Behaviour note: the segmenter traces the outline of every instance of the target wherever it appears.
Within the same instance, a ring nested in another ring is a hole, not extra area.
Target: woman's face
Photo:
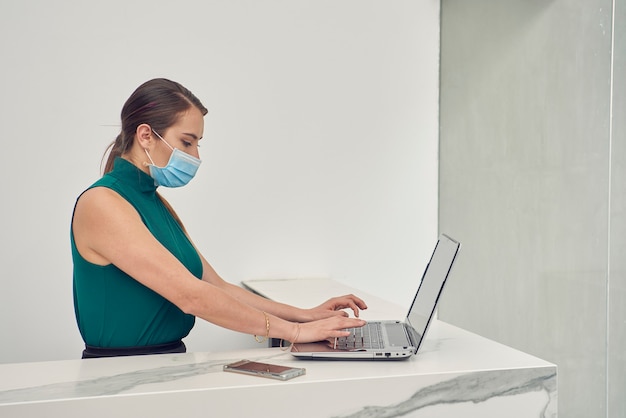
[[[198,143],[203,136],[204,124],[204,119],[200,110],[195,107],[192,107],[179,117],[178,121],[163,132],[157,132],[167,143],[166,145],[159,137],[155,135],[157,141],[151,156],[156,166],[162,167],[166,165],[171,155],[172,150],[167,144],[197,158],[200,158],[198,149],[199,145]]]

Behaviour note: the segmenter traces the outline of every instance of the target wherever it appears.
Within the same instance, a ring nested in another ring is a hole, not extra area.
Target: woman
[[[71,228],[71,240],[74,265],[74,301],[77,323],[86,346],[82,358],[186,351],[182,340],[192,329],[196,316],[223,327],[253,335],[258,342],[273,338],[304,342],[347,336],[345,328],[362,326],[365,322],[348,316],[342,309],[351,308],[356,317],[366,306],[362,300],[352,295],[334,298],[313,309],[301,309],[265,299],[223,280],[194,246],[173,209],[157,192],[158,186],[177,187],[185,185],[194,175],[200,163],[198,149],[202,137],[207,110],[191,92],[176,82],[164,79],[155,79],[142,84],[126,101],[121,113],[122,131],[111,146],[103,177],[79,196],[74,211]]]

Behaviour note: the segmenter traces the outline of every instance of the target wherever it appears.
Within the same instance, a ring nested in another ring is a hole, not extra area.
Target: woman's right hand
[[[286,339],[292,342],[314,342],[321,341],[333,338],[345,337],[351,334],[344,329],[351,328],[361,327],[366,324],[365,320],[354,318],[350,318],[342,316],[335,316],[320,320],[297,324],[300,327],[299,332],[296,330],[291,338],[295,340]],[[298,337],[294,338],[295,334]]]

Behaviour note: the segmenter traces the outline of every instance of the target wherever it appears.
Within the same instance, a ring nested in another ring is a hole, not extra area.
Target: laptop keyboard
[[[356,328],[349,328],[345,330],[352,332],[350,336],[337,338],[336,348],[344,350],[383,348],[384,346],[381,327],[381,323],[367,323],[365,326]]]

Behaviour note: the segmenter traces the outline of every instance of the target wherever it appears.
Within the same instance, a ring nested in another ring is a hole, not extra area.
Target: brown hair
[[[162,132],[177,122],[179,116],[193,106],[199,109],[203,115],[207,115],[207,110],[193,93],[179,83],[163,78],[157,78],[144,83],[136,89],[126,101],[121,112],[121,132],[114,141],[110,144],[105,153],[109,153],[104,169],[104,174],[112,170],[115,158],[130,150],[133,143],[137,127],[142,124],[149,124],[156,132]]]

